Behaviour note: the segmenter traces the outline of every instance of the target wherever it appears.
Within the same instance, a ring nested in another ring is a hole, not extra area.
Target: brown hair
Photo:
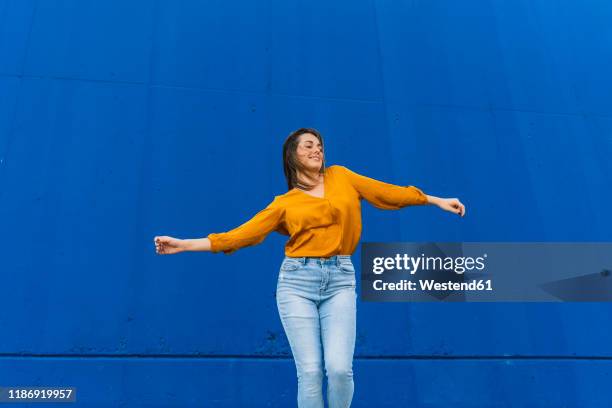
[[[290,133],[283,145],[283,165],[285,177],[287,181],[288,191],[295,187],[298,187],[305,190],[310,190],[316,186],[314,185],[306,185],[298,181],[297,176],[297,170],[303,171],[304,167],[298,160],[296,154],[300,136],[303,134],[308,133],[312,134],[317,137],[323,150],[324,143],[321,134],[316,129],[310,128],[301,128]],[[324,175],[325,169],[325,154],[323,154],[322,164],[319,173]]]

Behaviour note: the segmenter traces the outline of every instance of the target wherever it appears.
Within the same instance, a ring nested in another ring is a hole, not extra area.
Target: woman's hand
[[[169,236],[156,236],[154,239],[157,254],[174,254],[185,251],[185,246],[183,240],[174,238]]]
[[[465,206],[456,198],[448,198],[439,200],[438,206],[442,209],[454,213],[463,217],[465,214]]]
[[[456,214],[462,217],[465,215],[465,206],[456,198],[441,198],[432,196],[428,196],[428,202],[435,204],[442,209]]]

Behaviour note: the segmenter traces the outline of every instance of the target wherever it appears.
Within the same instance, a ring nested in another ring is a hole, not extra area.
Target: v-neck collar
[[[300,189],[296,187],[294,187],[294,189],[308,196],[318,200],[322,200],[327,199],[328,186],[327,185],[328,172],[327,169],[329,168],[326,168],[324,173],[323,188],[324,189],[322,197],[315,196],[311,194],[307,193],[303,190]]]

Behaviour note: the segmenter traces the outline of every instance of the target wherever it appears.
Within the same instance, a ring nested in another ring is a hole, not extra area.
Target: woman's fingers
[[[452,199],[448,199],[448,204],[449,208],[448,209],[449,211],[461,216],[464,216],[465,212],[465,207],[458,199],[454,198]]]
[[[164,253],[165,250],[164,245],[162,238],[163,237],[156,236],[154,239],[156,251],[158,253]]]
[[[459,210],[458,213],[459,215],[464,216],[465,214],[465,206],[459,201],[457,201]]]

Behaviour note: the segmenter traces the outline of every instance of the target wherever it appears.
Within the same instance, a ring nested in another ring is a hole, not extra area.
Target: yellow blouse
[[[229,254],[243,247],[260,244],[272,230],[291,237],[285,244],[285,255],[292,257],[329,257],[335,255],[351,255],[355,250],[361,235],[361,199],[365,199],[377,208],[395,210],[406,206],[427,204],[427,198],[419,188],[412,186],[401,186],[385,183],[356,173],[341,165],[333,165],[325,168],[324,181],[324,197],[320,198],[295,188],[282,195],[276,196],[270,204],[245,223],[227,232],[209,234],[212,252],[222,252]]]

